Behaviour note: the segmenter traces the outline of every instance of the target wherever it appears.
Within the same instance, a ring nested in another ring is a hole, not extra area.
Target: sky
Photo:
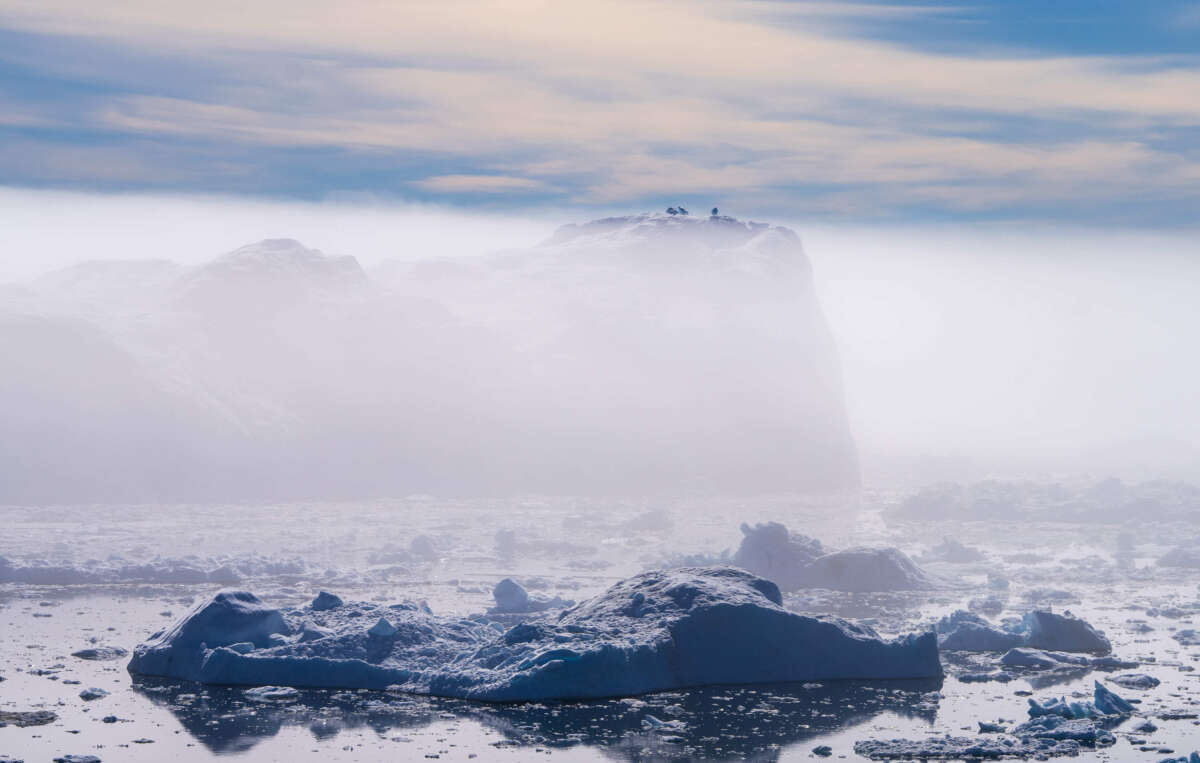
[[[658,208],[674,202],[791,219],[884,223],[989,221],[1154,228],[1193,225],[1200,194],[1200,2],[1084,0],[930,0],[918,3],[751,0],[574,0],[570,2],[459,0],[413,3],[372,0],[212,0],[204,3],[137,0],[0,0],[0,187],[57,191],[196,194],[341,203],[398,201],[484,211]]]

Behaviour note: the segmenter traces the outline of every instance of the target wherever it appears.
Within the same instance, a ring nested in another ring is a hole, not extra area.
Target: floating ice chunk
[[[526,590],[519,584],[510,578],[505,578],[496,585],[493,591],[497,611],[522,612],[528,609],[530,598]]]
[[[1107,654],[1111,652],[1111,645],[1107,638],[1084,620],[1074,617],[1068,612],[1062,615],[1044,610],[1035,610],[1026,614],[1022,624],[1026,634],[1025,644],[1033,648],[1067,652],[1084,652],[1100,654]]]
[[[1020,738],[1062,741],[1075,741],[1091,746],[1108,746],[1115,743],[1115,737],[1090,717],[1068,718],[1055,715],[1046,715],[1031,720],[1015,728],[1012,733]]]
[[[557,597],[532,596],[518,583],[510,578],[505,578],[498,583],[493,590],[493,596],[496,602],[496,606],[488,610],[488,614],[514,614],[538,612],[547,610],[572,606],[575,602]]]
[[[88,754],[67,754],[59,757],[53,758],[53,763],[102,763],[102,759],[97,756]]]
[[[1002,671],[996,671],[994,672],[971,672],[958,674],[956,678],[965,683],[978,683],[994,681],[1002,683],[1006,683],[1015,679],[1014,675],[1010,673]]]
[[[942,675],[935,636],[931,633],[884,641],[868,629],[834,618],[807,617],[784,610],[777,585],[734,568],[687,568],[644,573],[616,584],[606,592],[550,619],[498,631],[487,621],[436,617],[425,607],[408,603],[386,606],[361,601],[328,612],[325,625],[334,634],[307,644],[295,640],[242,655],[226,647],[251,635],[264,641],[272,633],[288,633],[299,627],[246,593],[232,601],[228,592],[200,605],[169,630],[135,649],[129,671],[220,684],[395,689],[425,694],[503,701],[625,696],[711,684],[842,679],[924,678]],[[385,619],[394,631],[387,639],[371,637],[362,629],[364,618]],[[235,638],[212,625],[217,621],[239,634]]]
[[[343,605],[343,599],[334,594],[321,590],[311,603],[311,609],[314,611],[326,611]]]
[[[299,691],[293,687],[279,686],[259,686],[245,691],[244,694],[247,698],[257,701],[286,701],[294,699],[299,696]]]
[[[954,629],[939,639],[939,645],[943,650],[978,651],[1005,651],[1021,645],[1025,641],[1022,635],[996,628],[984,623],[965,620],[956,625]]]
[[[1033,738],[1023,739],[1006,736],[965,737],[931,737],[919,740],[898,739],[886,740],[862,740],[855,743],[854,750],[858,755],[875,760],[917,759],[954,760],[1076,756],[1080,753],[1080,742]]]
[[[785,525],[775,522],[768,522],[751,526],[745,523],[739,526],[744,538],[733,558],[734,565],[775,582],[784,590],[790,591],[805,587],[804,568],[811,562],[825,553],[819,540],[803,535],[789,532]]]
[[[671,731],[681,731],[686,730],[686,724],[682,721],[678,720],[664,721],[652,715],[647,714],[642,720],[642,726],[644,729],[658,731],[662,730]]]
[[[895,548],[874,548],[860,547],[832,553],[819,557],[804,567],[800,576],[802,587],[822,588],[850,592],[869,592],[922,590],[936,587],[935,581],[919,568],[907,555]]]
[[[82,690],[79,694],[80,698],[86,701],[90,701],[103,698],[109,695],[108,691],[103,689],[93,687]]]
[[[1161,763],[1200,763],[1200,752],[1194,751],[1189,755],[1191,756],[1183,756],[1171,758],[1165,758],[1158,762]]]
[[[82,649],[72,653],[72,656],[82,659],[96,661],[104,661],[118,659],[128,655],[128,651],[120,647],[106,646],[99,646]]]
[[[1110,656],[1102,657],[1090,657],[1082,655],[1025,648],[1013,648],[1000,659],[1000,663],[1008,667],[1038,670],[1051,670],[1067,668],[1087,668],[1105,670],[1134,668],[1139,664],[1135,662],[1119,660]]]
[[[1150,675],[1138,673],[1128,673],[1110,677],[1106,680],[1110,682],[1129,689],[1149,690],[1155,688],[1160,684],[1160,680]]]
[[[1041,702],[1032,698],[1028,700],[1030,717],[1053,716],[1069,719],[1092,719],[1110,715],[1127,716],[1133,712],[1133,705],[1101,684],[1099,681],[1095,681],[1093,702],[1069,702],[1061,697]]]
[[[52,723],[58,719],[57,713],[46,710],[24,711],[14,711],[0,710],[0,723],[10,724],[19,727],[24,727],[46,725]]]
[[[389,638],[395,635],[399,630],[394,626],[385,618],[381,617],[367,632],[370,636],[383,639]]]
[[[280,611],[268,607],[250,592],[222,591],[198,604],[176,623],[136,648],[130,664],[138,666],[138,672],[150,675],[168,675],[182,677],[200,669],[199,661],[204,659],[211,649],[248,641],[259,647],[271,646],[270,637],[274,634],[291,632]]]
[[[1097,709],[1104,714],[1112,714],[1127,715],[1132,713],[1134,709],[1132,704],[1103,685],[1098,681],[1094,681],[1094,702]]]
[[[1200,632],[1194,629],[1181,629],[1172,635],[1172,638],[1184,646],[1200,646]]]
[[[993,627],[977,615],[959,610],[939,622],[936,629],[941,635],[940,644],[943,649],[969,651],[997,651],[1014,650],[1002,663],[1014,667],[1039,668],[1057,667],[1063,663],[1096,667],[1118,667],[1128,664],[1113,660],[1113,665],[1102,665],[1093,660],[1064,657],[1060,652],[1085,652],[1107,654],[1111,648],[1107,639],[1087,622],[1067,614],[1061,615],[1046,611],[1034,611],[1025,615],[1018,632]],[[1052,655],[1039,650],[1054,650],[1060,654]],[[1030,646],[1037,649],[1022,649]]]

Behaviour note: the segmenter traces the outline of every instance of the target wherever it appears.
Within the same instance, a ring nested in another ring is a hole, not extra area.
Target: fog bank
[[[1190,232],[1063,230],[1017,226],[855,228],[793,223],[811,263],[783,278],[755,267],[780,260],[771,252],[740,255],[731,271],[703,260],[726,243],[660,249],[649,239],[597,271],[594,259],[561,249],[548,260],[536,246],[561,223],[581,222],[591,213],[540,211],[518,216],[349,199],[324,203],[290,203],[219,198],[119,196],[6,189],[0,195],[6,228],[0,266],[0,307],[10,325],[1,402],[10,412],[0,443],[16,464],[30,457],[31,442],[59,429],[72,435],[45,443],[38,460],[106,458],[122,440],[132,453],[170,432],[191,432],[156,484],[202,485],[217,466],[248,478],[272,459],[244,457],[248,441],[261,453],[277,452],[278,436],[314,444],[300,463],[319,463],[332,474],[389,473],[391,459],[442,448],[441,461],[495,473],[508,468],[481,449],[466,457],[451,444],[504,430],[496,422],[541,422],[522,431],[525,450],[558,451],[564,431],[604,431],[608,450],[559,453],[582,466],[554,485],[561,490],[596,478],[647,488],[655,452],[681,466],[702,450],[707,469],[742,475],[730,483],[665,470],[655,488],[675,475],[688,489],[763,492],[817,482],[756,480],[785,474],[793,457],[798,473],[846,470],[847,447],[856,448],[866,486],[885,487],[948,479],[1045,477],[1063,474],[1117,475],[1129,479],[1198,478],[1200,406],[1192,392],[1200,381],[1193,350],[1200,339],[1200,239]],[[314,266],[326,282],[257,281],[211,265],[242,245],[278,236],[300,240],[295,255],[320,248],[332,262]],[[347,478],[326,492],[386,494],[401,483]],[[834,435],[823,463],[816,449],[781,447],[839,431],[846,417],[852,447]],[[16,379],[38,392],[41,407],[31,409],[15,391]],[[413,415],[380,417],[372,404],[400,405]],[[82,416],[110,435],[90,441]],[[504,490],[548,486],[501,480]],[[68,268],[95,259],[124,265]],[[452,468],[429,485],[455,483]],[[356,442],[329,453],[320,443]],[[356,399],[353,413],[331,400]],[[105,405],[87,404],[99,389]],[[354,372],[366,358],[368,378]]]

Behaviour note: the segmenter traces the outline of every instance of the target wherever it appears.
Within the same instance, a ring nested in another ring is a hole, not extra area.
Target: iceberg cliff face
[[[0,460],[0,501],[177,501],[339,498],[415,493],[637,495],[675,493],[755,494],[838,490],[858,484],[857,459],[845,412],[836,352],[813,291],[811,267],[795,233],[785,228],[718,217],[646,214],[567,226],[541,245],[474,258],[424,258],[364,271],[353,257],[326,254],[286,239],[267,239],[190,269],[162,261],[83,265],[36,281],[18,306],[0,312],[0,346],[22,356],[31,373],[9,375],[0,404]],[[69,400],[55,398],[57,385],[70,390]]]
[[[614,697],[713,684],[842,679],[926,678],[942,675],[934,633],[883,641],[870,630],[838,619],[805,617],[782,609],[779,590],[773,583],[733,568],[688,568],[644,573],[616,584],[605,593],[553,617],[522,623],[506,630],[480,616],[465,619],[439,618],[422,605],[349,602],[317,613],[311,606],[285,614],[264,606],[253,594],[224,592],[197,606],[182,620],[138,647],[129,665],[130,672],[222,684],[386,689],[494,701]]]

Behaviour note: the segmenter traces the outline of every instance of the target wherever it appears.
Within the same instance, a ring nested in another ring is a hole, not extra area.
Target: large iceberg
[[[353,257],[320,252],[291,239],[267,239],[191,267],[159,261],[87,264],[68,268],[29,284],[24,301],[0,299],[0,346],[23,362],[6,364],[0,406],[0,501],[11,503],[276,501],[420,493],[620,495],[839,491],[859,485],[858,457],[847,417],[836,347],[821,309],[810,261],[797,234],[788,228],[721,217],[658,214],[609,218],[563,228],[540,245],[474,257],[444,257],[436,245],[366,272]]]
[[[933,632],[885,641],[868,628],[834,618],[802,616],[785,610],[776,584],[735,568],[716,567],[652,571],[621,581],[604,593],[549,619],[522,623],[506,630],[483,616],[464,619],[440,618],[423,605],[350,602],[320,613],[310,606],[283,613],[246,592],[221,592],[199,604],[179,621],[136,648],[128,668],[132,673],[179,678],[214,684],[383,689],[493,701],[508,701],[626,696],[702,685],[844,679],[929,678],[943,674]],[[315,626],[329,633],[305,641],[305,626]]]

